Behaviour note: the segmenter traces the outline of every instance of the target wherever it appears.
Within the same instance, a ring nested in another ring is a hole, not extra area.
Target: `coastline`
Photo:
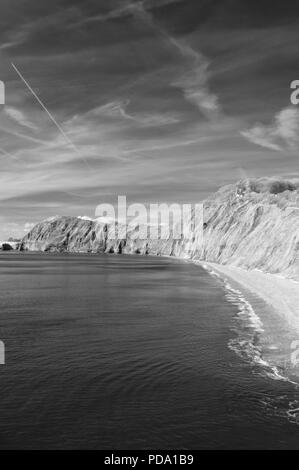
[[[283,275],[266,273],[258,269],[250,270],[230,265],[223,265],[216,263],[206,261],[194,260],[184,257],[169,255],[162,255],[166,258],[182,260],[188,261],[200,266],[209,272],[218,274],[222,280],[226,280],[231,281],[244,292],[244,297],[249,292],[262,300],[284,320],[288,323],[288,325],[299,334],[299,281],[281,276]],[[36,253],[47,253],[42,251],[36,251]],[[157,256],[155,255],[145,255],[148,256]]]
[[[242,289],[244,289],[261,298],[268,305],[293,328],[299,333],[299,282],[291,279],[285,278],[280,275],[266,273],[256,269],[252,270],[247,270],[237,267],[202,261],[197,263],[209,271],[215,271],[222,279],[227,278],[237,284]]]

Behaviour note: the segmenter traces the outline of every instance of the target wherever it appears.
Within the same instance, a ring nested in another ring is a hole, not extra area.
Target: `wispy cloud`
[[[77,27],[79,25],[81,26],[85,24],[97,22],[103,22],[115,19],[119,19],[129,14],[134,13],[138,10],[140,11],[144,11],[144,8],[148,8],[159,7],[169,5],[173,3],[178,3],[184,0],[137,0],[135,1],[131,1],[123,2],[124,4],[120,7],[112,9],[106,13],[91,16],[83,19],[71,25],[71,28]]]
[[[22,230],[26,233],[28,233],[35,225],[35,223],[27,222],[24,225],[24,229]]]
[[[266,148],[279,151],[281,149],[280,145],[275,143],[275,137],[273,134],[273,129],[267,127],[261,124],[257,124],[249,130],[241,132],[241,135],[247,139],[250,142],[260,146]]]
[[[127,109],[130,104],[130,100],[128,99],[126,100],[122,100],[110,102],[91,111],[87,114],[91,115],[91,114],[99,116],[99,115],[113,117],[120,117],[126,120],[131,121],[138,126],[150,127],[155,126],[161,126],[173,124],[180,122],[180,118],[177,114],[170,112],[161,113],[139,112],[131,112]]]
[[[286,149],[292,149],[296,148],[299,142],[299,110],[292,107],[285,108],[275,115],[273,123],[266,125],[258,123],[250,129],[242,132],[241,133],[246,139],[255,144],[266,148],[278,151]]]
[[[123,16],[128,14],[132,9],[136,8],[136,2],[135,4],[131,2],[127,2],[126,4],[120,7],[113,9],[109,12],[97,15],[90,16],[72,24],[71,27],[72,28],[95,22],[103,22],[112,19],[117,19],[123,17]],[[143,2],[137,2],[141,4]]]
[[[185,72],[177,79],[171,85],[181,88],[186,99],[195,105],[204,114],[209,116],[218,114],[220,110],[220,105],[217,96],[209,90],[209,66],[210,64],[206,57],[200,52],[195,50],[188,45],[180,43],[171,37],[171,43],[176,47],[183,57],[189,62],[189,66]]]
[[[18,160],[16,161],[20,160],[14,155],[13,155],[5,150],[6,149],[0,148],[0,153],[1,158],[7,157],[13,160]]]
[[[181,147],[187,147],[191,145],[210,142],[216,140],[215,136],[211,137],[212,136],[203,136],[196,139],[184,140],[180,140],[169,143],[163,143],[156,145],[151,145],[147,147],[143,147],[135,148],[129,150],[125,150],[122,152],[125,156],[127,154],[129,155],[135,153],[149,152],[165,150],[173,149],[173,148],[177,149]]]
[[[24,140],[29,142],[43,145],[47,147],[51,147],[52,143],[45,140],[42,140],[14,130],[0,125],[0,129],[2,133],[7,134],[19,139]]]
[[[139,2],[130,8],[132,13],[143,20],[173,48],[177,51],[183,61],[182,66],[178,72],[178,77],[171,82],[171,85],[181,89],[186,100],[193,104],[199,109],[201,113],[208,117],[214,116],[218,114],[220,110],[220,105],[217,95],[211,92],[209,88],[209,82],[210,74],[209,70],[210,62],[200,51],[193,48],[188,44],[172,36],[154,20],[153,16],[149,11],[144,8],[144,2]]]
[[[0,51],[4,51],[11,48],[15,47],[21,44],[28,38],[29,34],[29,32],[27,28],[19,30],[15,30],[8,36],[7,41],[3,42],[0,46]]]
[[[37,130],[37,127],[26,117],[24,113],[16,108],[8,106],[4,106],[4,113],[10,118],[22,126],[32,130],[35,131]]]

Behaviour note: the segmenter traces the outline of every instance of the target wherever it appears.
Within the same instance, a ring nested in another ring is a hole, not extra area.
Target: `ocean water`
[[[0,337],[6,348],[6,364],[0,366],[0,449],[275,449],[299,449],[298,401],[297,376],[289,363],[289,346],[294,334],[257,299],[245,298],[237,288],[191,263],[169,258],[133,256],[67,254],[1,253],[0,260]]]

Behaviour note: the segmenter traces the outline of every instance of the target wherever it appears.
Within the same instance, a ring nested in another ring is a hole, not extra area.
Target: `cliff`
[[[299,182],[276,179],[243,180],[235,185],[226,186],[204,202],[204,218],[203,241],[201,242],[201,228],[197,230],[192,238],[187,237],[177,240],[172,238],[152,240],[146,236],[148,227],[128,228],[125,235],[125,227],[118,223],[118,239],[111,239],[112,224],[110,223],[73,217],[56,217],[38,224],[23,238],[20,250],[41,251],[112,253],[132,253],[173,256],[201,260],[253,269],[257,268],[266,272],[279,273],[286,277],[299,280]],[[189,222],[191,227],[192,217]]]

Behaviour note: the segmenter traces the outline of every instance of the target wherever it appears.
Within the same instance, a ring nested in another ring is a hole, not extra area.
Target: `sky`
[[[117,195],[126,195],[128,202],[151,203],[192,203],[199,202],[222,186],[247,177],[282,176],[287,178],[298,177],[299,107],[290,103],[290,83],[299,78],[299,7],[294,1],[238,0],[69,0],[0,0],[0,79],[5,85],[5,104],[0,106],[0,239],[23,236],[35,223],[54,215],[94,216],[97,205],[103,203],[117,203]]]

